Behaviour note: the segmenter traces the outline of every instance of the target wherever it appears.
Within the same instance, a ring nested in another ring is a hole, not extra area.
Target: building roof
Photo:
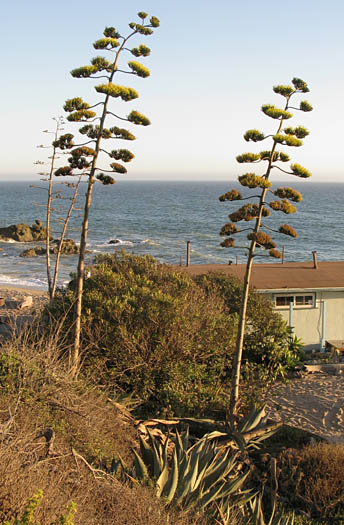
[[[344,288],[344,261],[322,262],[317,262],[317,268],[314,268],[313,262],[297,262],[279,263],[253,264],[250,284],[259,290],[289,290],[331,288]],[[199,275],[211,272],[220,273],[236,277],[243,279],[246,267],[245,264],[232,265],[216,264],[209,265],[192,265],[188,267],[181,267],[180,269],[191,275]]]

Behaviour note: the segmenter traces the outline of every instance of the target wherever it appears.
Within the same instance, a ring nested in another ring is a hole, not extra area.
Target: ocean
[[[238,182],[229,180],[218,182],[179,182],[165,181],[153,182],[121,181],[112,186],[95,185],[91,210],[88,240],[88,263],[92,262],[98,253],[112,253],[121,249],[140,255],[149,254],[163,262],[179,264],[180,258],[185,264],[187,240],[191,242],[191,264],[227,263],[231,261],[245,262],[245,251],[220,247],[221,238],[218,232],[228,220],[228,215],[243,203],[219,202],[218,197],[233,188],[239,188]],[[286,261],[303,261],[312,259],[312,251],[317,250],[318,260],[343,260],[344,234],[344,183],[314,183],[310,180],[302,182],[292,180],[287,183],[279,183],[273,186],[292,186],[303,194],[303,201],[297,205],[297,213],[288,216],[275,212],[264,222],[274,229],[280,224],[289,223],[298,233],[298,238],[294,239],[278,234],[272,234],[280,250],[284,245]],[[23,222],[32,225],[37,218],[45,221],[46,184],[42,182],[0,182],[0,227]],[[23,258],[19,256],[22,251],[34,244],[0,242],[0,284],[46,289],[45,257]],[[77,256],[63,256],[59,277],[59,285],[66,284],[77,265]],[[81,210],[75,210],[67,236],[77,241],[80,235]],[[54,203],[59,214],[69,201],[58,199]],[[59,190],[67,198],[70,194],[70,189],[63,185],[56,185],[55,189]],[[79,192],[79,206],[82,208],[86,185]],[[277,262],[269,257],[258,257],[257,262]],[[57,234],[60,224],[54,221],[53,226]],[[112,240],[117,240],[118,244],[108,244]],[[254,190],[248,190],[247,195],[254,194]]]

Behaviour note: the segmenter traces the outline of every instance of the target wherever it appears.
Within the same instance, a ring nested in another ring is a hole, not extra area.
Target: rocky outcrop
[[[70,239],[65,239],[63,242],[62,249],[61,253],[65,255],[71,255],[79,253],[79,249],[74,240]],[[20,255],[20,257],[32,257],[44,255],[46,254],[46,248],[38,246],[36,247],[24,250]],[[60,240],[53,240],[51,243],[55,245],[50,249],[50,253],[56,255],[57,253]]]
[[[22,242],[43,241],[46,239],[46,229],[41,220],[37,219],[34,224],[30,226],[24,223],[17,224],[8,226],[9,227],[0,228],[0,240],[7,241],[13,240],[18,242]]]
[[[66,239],[63,241],[62,248],[62,254],[69,255],[78,254],[79,252],[79,247],[78,247],[73,239]],[[51,249],[51,253],[56,254],[58,250],[58,247],[60,243],[60,240],[55,240],[51,242],[56,245]]]

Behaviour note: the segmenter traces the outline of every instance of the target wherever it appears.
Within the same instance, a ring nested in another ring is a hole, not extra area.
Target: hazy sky
[[[344,70],[343,65],[343,37],[344,0],[291,0],[284,2],[269,0],[173,0],[132,0],[127,2],[112,0],[61,0],[54,2],[43,0],[0,0],[2,66],[1,95],[1,156],[0,177],[3,181],[35,177],[36,168],[32,163],[43,155],[36,145],[48,141],[42,130],[53,127],[52,117],[64,114],[62,107],[65,99],[80,96],[92,103],[99,101],[92,85],[100,82],[87,79],[73,79],[69,73],[72,68],[88,64],[91,57],[102,53],[92,49],[92,42],[101,37],[104,26],[114,26],[123,34],[127,33],[128,22],[137,20],[136,12],[144,10],[160,19],[161,26],[152,37],[139,36],[133,44],[146,43],[152,50],[151,56],[141,61],[152,70],[148,79],[118,74],[116,82],[137,88],[140,99],[127,103],[114,99],[112,106],[114,112],[125,116],[134,108],[151,118],[152,124],[149,128],[135,127],[136,141],[129,144],[136,157],[128,167],[128,174],[116,179],[188,179],[217,180],[234,178],[245,170],[234,161],[237,154],[256,149],[242,139],[246,129],[259,128],[267,134],[276,131],[276,122],[261,113],[260,108],[263,103],[280,104],[283,99],[272,92],[272,85],[280,83],[289,83],[295,75],[308,82],[311,92],[305,96],[315,108],[312,113],[297,113],[291,124],[304,124],[311,132],[301,148],[287,148],[293,160],[305,166],[314,174],[314,181],[343,180],[342,139]],[[270,144],[263,142],[258,149],[266,149]],[[72,133],[77,125],[68,125]],[[128,53],[127,60],[134,59]]]

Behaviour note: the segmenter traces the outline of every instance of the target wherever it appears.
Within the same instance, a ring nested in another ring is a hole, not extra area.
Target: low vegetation
[[[293,510],[297,514],[295,523],[305,525],[323,522],[329,517],[339,523],[343,516],[344,483],[341,469],[344,448],[324,443],[310,444],[310,438],[283,429],[270,438],[262,427],[265,412],[257,410],[238,422],[236,434],[232,434],[225,417],[240,296],[240,283],[214,274],[194,279],[159,264],[153,258],[122,255],[100,258],[85,283],[85,298],[82,322],[83,364],[77,379],[70,377],[68,360],[72,319],[69,315],[75,298],[75,282],[71,282],[68,291],[60,293],[36,326],[0,345],[0,521],[1,525],[42,524],[168,524],[185,525],[293,523]],[[247,412],[270,383],[286,371],[298,358],[298,350],[291,342],[289,331],[269,303],[252,291],[249,300],[243,381],[246,396],[240,412]],[[155,418],[155,422],[135,419],[143,415]]]
[[[138,398],[145,413],[167,413],[171,415],[208,415],[225,413],[228,402],[229,382],[240,300],[241,286],[239,281],[214,275],[193,279],[181,272],[176,272],[147,256],[141,257],[123,254],[99,257],[96,266],[91,269],[91,276],[85,281],[81,331],[81,341],[84,349],[83,372],[95,378],[98,382],[119,392],[133,395]],[[274,379],[296,361],[297,353],[290,349],[290,332],[278,314],[273,311],[272,305],[261,296],[253,292],[250,296],[247,333],[245,345],[246,373],[262,395]],[[48,312],[54,321],[63,320],[63,333],[70,334],[73,323],[72,307],[75,301],[76,285],[72,280],[68,292],[58,296]],[[246,405],[255,401],[247,388]],[[71,343],[67,336],[66,342]]]

